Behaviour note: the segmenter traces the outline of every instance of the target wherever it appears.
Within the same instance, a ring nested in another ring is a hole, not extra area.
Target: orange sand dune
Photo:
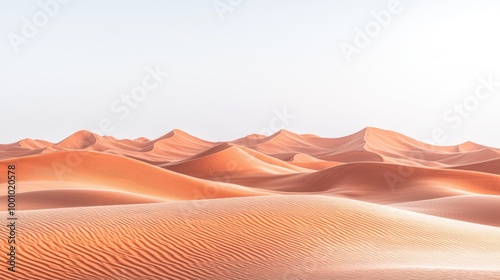
[[[99,142],[103,141],[102,137],[98,135],[88,131],[80,131],[73,134],[62,141],[54,145],[54,148],[67,149],[83,149],[91,147]]]
[[[18,144],[20,147],[32,149],[44,149],[54,144],[47,141],[41,140],[25,139],[20,141],[19,140]]]
[[[427,200],[394,204],[390,206],[398,207],[397,208],[430,215],[442,217],[474,223],[500,227],[500,204],[500,196],[482,195],[464,195],[462,196],[458,196]]]
[[[15,143],[4,145],[0,145],[0,157],[7,158],[19,157],[65,150],[85,150],[106,152],[152,162],[159,161],[163,161],[180,160],[199,152],[215,144],[214,143],[200,139],[179,130],[174,130],[155,140],[149,140],[145,138],[139,138],[135,140],[123,139],[118,139],[108,136],[100,136],[89,131],[80,131],[75,133],[56,144],[41,140],[36,140],[26,139]]]
[[[323,138],[318,136],[312,135],[302,135],[302,139],[306,142],[313,145],[327,149],[331,152],[339,153],[349,151],[363,151],[366,143],[364,136],[367,128],[347,136],[336,138]]]
[[[26,149],[20,148],[22,149],[17,148],[13,148],[8,150],[0,151],[0,160],[7,159],[22,157],[35,155],[40,154],[46,149]]]
[[[485,149],[492,149],[498,152],[500,152],[500,150],[498,149],[492,148],[485,146],[469,141],[466,142],[458,145],[458,147],[459,151],[463,151],[463,152],[480,150]]]
[[[45,148],[54,144],[44,140],[32,139],[27,138],[17,142],[9,144],[0,144],[0,151],[2,151],[14,148],[37,149],[44,148]]]
[[[0,160],[4,159],[20,157],[33,155],[42,153],[48,146],[52,145],[51,143],[46,141],[40,140],[25,139],[15,143],[9,144],[3,144],[5,145],[0,144]]]
[[[22,187],[20,191],[29,191],[55,189],[63,188],[67,185],[74,187],[123,191],[166,199],[187,199],[214,198],[255,195],[260,195],[265,193],[232,184],[208,181],[186,176],[137,161],[115,155],[85,151],[66,151],[21,158],[11,161],[0,161],[0,165],[16,164],[20,178],[19,183]],[[0,183],[4,184],[7,177],[1,177]]]
[[[445,147],[429,145],[395,132],[374,128],[366,128],[347,136],[336,138],[324,138],[310,134],[297,134],[282,130],[270,136],[254,134],[230,142],[210,142],[176,129],[154,140],[141,137],[134,140],[102,136],[86,131],[80,131],[57,143],[28,139],[9,144],[0,144],[0,186],[5,192],[0,194],[0,218],[7,221],[7,165],[15,165],[16,205],[18,221],[17,271],[13,278],[6,269],[0,270],[0,279],[285,279],[500,279],[500,150],[471,142]],[[7,238],[9,228],[4,226],[0,233]]]
[[[161,155],[171,161],[174,160],[181,160],[191,156],[217,144],[197,138],[185,132],[178,130],[173,130],[167,134],[155,140],[151,141],[152,144],[147,151],[147,154],[152,155]]]
[[[315,156],[322,160],[340,162],[346,163],[359,162],[369,162],[367,161],[376,162],[382,162],[385,160],[381,156],[375,153],[367,151],[351,151],[342,153],[337,153],[331,154],[333,153],[321,154]]]
[[[30,211],[23,213],[24,234],[19,236],[19,255],[23,256],[23,267],[17,271],[17,279],[254,279],[371,279],[372,271],[379,277],[394,279],[402,275],[410,279],[433,279],[445,275],[447,279],[459,279],[465,275],[495,279],[500,275],[500,229],[444,219],[346,199],[305,196],[268,196],[211,200],[197,209],[189,202]]]
[[[480,150],[476,150],[467,152],[463,152],[452,155],[449,155],[439,160],[439,162],[450,166],[465,165],[479,163],[485,161],[499,158],[499,154],[492,149],[482,149]]]
[[[269,154],[273,154],[287,152],[293,152],[309,154],[313,153],[324,152],[328,152],[328,149],[315,146],[307,142],[302,136],[285,130],[281,130],[268,137],[262,138],[258,138],[252,137],[248,138],[241,138],[237,140],[233,141],[233,143],[247,147],[263,153]]]
[[[300,135],[282,130],[268,137],[257,135],[252,135],[233,141],[233,142],[270,155],[276,154],[278,155],[289,152],[302,153],[324,160],[331,161],[348,162],[371,161],[410,165],[429,166],[450,166],[456,164],[462,165],[476,162],[482,158],[485,159],[498,158],[500,154],[497,149],[490,148],[470,142],[454,146],[436,146],[423,143],[395,132],[369,127],[346,137],[334,138],[323,138],[312,135]]]
[[[286,154],[305,154],[325,161],[342,162],[347,163],[365,161],[385,162],[397,164],[433,167],[449,167],[475,164],[483,161],[496,159],[500,157],[500,150],[469,142],[454,146],[443,147],[426,144],[395,132],[369,127],[348,136],[337,138],[323,138],[312,135],[301,135],[282,130],[268,137],[261,135],[251,135],[229,142],[283,160]],[[139,160],[149,164],[158,165],[185,160],[208,149],[220,144],[200,139],[180,130],[174,130],[154,140],[139,138],[135,140],[124,139],[120,140],[107,136],[103,137],[87,131],[80,131],[55,144],[41,140],[34,140],[26,139],[12,144],[0,145],[0,158],[5,159],[70,149],[98,151],[115,154]]]
[[[161,165],[167,169],[195,177],[209,179],[216,177],[237,176],[248,175],[252,176],[266,174],[288,174],[300,172],[307,172],[308,170],[286,163],[251,150],[223,143],[215,146],[194,156],[182,161],[173,164]]]
[[[500,175],[500,158],[497,158],[497,159],[480,162],[473,164],[466,165],[460,166],[454,166],[450,168],[454,169],[457,169],[474,171],[488,173]]]
[[[342,164],[341,162],[329,161],[321,160],[317,158],[304,154],[297,154],[293,156],[289,162],[293,164],[294,165],[310,169],[317,170],[325,169],[331,167],[337,166]]]
[[[52,189],[50,190],[23,192],[16,195],[19,202],[16,208],[18,210],[29,210],[40,209],[61,208],[98,206],[111,205],[138,204],[165,202],[165,200],[152,197],[135,194],[116,191],[87,189]],[[2,207],[1,211],[6,211],[8,207],[2,203]],[[0,196],[0,200],[5,201],[7,200],[7,196]]]
[[[103,137],[87,131],[81,131],[74,134],[57,144],[49,148],[49,151],[73,149],[98,151],[111,153],[129,157],[151,163],[183,159],[201,151],[213,145],[213,143],[199,139],[179,130],[174,130],[154,140],[148,141],[144,139],[140,139],[135,141],[131,140],[118,140],[112,137],[107,136]]]
[[[284,193],[311,193],[337,196],[384,204],[422,200],[467,194],[483,194],[500,195],[500,176],[482,173],[459,170],[433,169],[380,163],[368,163],[357,163],[345,164],[311,173],[305,173],[282,175],[231,177],[228,181],[238,184],[266,190],[278,191]]]

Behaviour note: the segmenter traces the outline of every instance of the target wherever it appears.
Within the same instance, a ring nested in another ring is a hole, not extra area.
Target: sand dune
[[[47,141],[41,140],[26,139],[19,141],[18,144],[21,147],[31,149],[43,149],[53,145],[53,144]]]
[[[333,154],[331,153],[316,155],[319,159],[329,161],[341,162],[345,163],[360,162],[382,162],[385,160],[381,156],[375,153],[367,151],[349,151],[351,152],[335,153]]]
[[[315,170],[319,170],[331,167],[337,166],[342,164],[341,162],[331,161],[321,160],[317,158],[304,154],[295,154],[290,160],[289,162],[294,165],[301,167]]]
[[[91,132],[87,131],[79,131],[70,136],[62,141],[54,145],[55,148],[66,149],[83,149],[91,147],[97,143],[102,141],[102,137]]]
[[[297,134],[285,130],[281,130],[268,137],[262,138],[248,137],[239,139],[233,142],[235,143],[255,150],[261,152],[269,154],[276,153],[291,152],[304,153],[308,154],[313,153],[317,153],[319,149],[319,151],[328,152],[328,149],[319,147],[307,142],[303,137]]]
[[[415,212],[426,214],[474,223],[500,227],[500,216],[497,214],[500,213],[500,196],[482,195],[464,195],[462,196],[458,196],[427,200],[402,203],[390,205],[398,208]]]
[[[68,185],[80,188],[107,190],[115,190],[156,197],[163,199],[174,199],[187,200],[205,198],[215,198],[254,195],[261,195],[261,192],[228,183],[208,181],[183,175],[127,158],[109,154],[85,151],[65,151],[16,159],[14,162],[19,170],[19,177],[23,179],[21,191],[35,191],[64,188]],[[1,177],[0,183],[4,184],[7,177]],[[6,165],[9,163],[0,161],[0,165]]]
[[[484,161],[473,164],[464,165],[460,166],[454,166],[450,168],[454,169],[457,169],[474,171],[488,173],[500,175],[500,160],[498,157],[497,159],[489,160]]]
[[[432,146],[395,132],[369,127],[344,137],[330,138],[281,130],[270,136],[254,134],[229,142],[212,142],[201,139],[180,130],[174,130],[158,138],[121,139],[80,131],[59,142],[28,139],[9,144],[0,144],[0,170],[7,170],[8,165],[16,164],[18,232],[18,265],[15,279],[333,279],[500,279],[500,154],[500,150],[470,142],[452,146]],[[7,203],[1,203],[0,219],[7,219]],[[4,268],[0,273],[0,279],[12,279]],[[6,191],[7,175],[0,176],[0,183]],[[0,199],[5,202],[9,199],[5,190]]]
[[[381,163],[364,163],[343,164],[330,168],[323,169],[316,172],[288,174],[269,174],[265,176],[253,176],[241,174],[235,178],[228,174],[224,179],[233,183],[267,191],[273,191],[285,194],[318,194],[350,198],[358,200],[385,204],[423,200],[469,194],[481,194],[500,195],[500,176],[489,174],[459,170],[433,169]]]
[[[444,274],[453,279],[475,270],[489,279],[499,276],[500,250],[500,229],[438,218],[345,199],[304,196],[237,198],[208,201],[201,210],[193,211],[190,202],[30,211],[23,214],[25,233],[19,237],[25,267],[18,272],[20,279],[275,279],[339,279],[369,279],[373,269],[381,276],[395,277],[401,275],[431,279]]]
[[[337,138],[323,138],[312,135],[301,135],[282,130],[270,136],[266,136],[254,134],[229,142],[243,148],[247,148],[282,160],[281,154],[305,154],[326,161],[342,162],[347,163],[365,161],[385,162],[397,164],[412,165],[432,167],[450,167],[476,164],[486,160],[493,160],[500,157],[500,150],[469,142],[454,146],[443,147],[426,144],[395,132],[369,127],[348,136]],[[46,141],[26,139],[12,144],[0,145],[0,157],[4,159],[71,149],[97,151],[115,154],[136,159],[148,163],[156,165],[185,160],[195,155],[220,144],[200,139],[180,130],[174,130],[152,141],[145,138],[139,138],[135,140],[117,139],[107,136],[103,137],[87,131],[80,131],[55,144]]]
[[[87,189],[53,189],[47,190],[23,192],[16,195],[19,202],[16,208],[18,210],[31,210],[42,209],[63,208],[82,207],[97,206],[114,205],[137,204],[154,203],[165,202],[166,200],[154,197],[118,191]],[[1,211],[6,211],[8,207],[2,203],[2,207]],[[0,200],[5,201],[7,200],[7,196],[0,196]]]
[[[200,152],[216,144],[214,143],[197,138],[185,132],[178,130],[174,130],[161,137],[150,142],[151,144],[147,150],[146,149],[148,155],[160,155],[169,160],[181,160]]]
[[[210,148],[185,160],[171,164],[161,165],[167,169],[199,178],[212,179],[217,177],[221,178],[247,175],[254,176],[265,174],[288,174],[300,172],[307,172],[308,170],[278,160],[259,153],[254,151],[223,143]]]

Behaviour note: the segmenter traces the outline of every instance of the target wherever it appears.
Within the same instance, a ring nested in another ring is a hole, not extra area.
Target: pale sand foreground
[[[157,139],[122,140],[81,131],[58,143],[28,139],[0,146],[0,171],[7,170],[7,165],[16,164],[18,232],[18,265],[15,279],[500,279],[500,150],[469,142],[460,145],[444,147],[431,146],[394,132],[367,127],[354,134],[339,138],[324,138],[281,131],[271,136],[252,135],[228,142],[212,142],[199,139],[177,129]],[[0,205],[0,219],[7,220],[6,203]],[[0,279],[12,279],[5,266],[0,272]],[[0,176],[0,185],[6,190],[7,176]],[[7,237],[7,227],[2,227],[0,234]],[[8,200],[5,192],[0,194],[0,201]]]
[[[19,240],[22,264],[17,275],[23,279],[116,279],[193,279],[323,279],[335,279],[338,275],[345,279],[370,279],[372,269],[378,270],[379,277],[396,277],[402,274],[411,277],[424,277],[431,279],[440,274],[449,278],[463,276],[478,271],[490,280],[500,277],[500,228],[476,225],[398,210],[393,208],[338,198],[307,196],[267,196],[263,197],[210,200],[200,204],[193,202],[178,202],[157,204],[26,211],[21,214],[23,233]]]

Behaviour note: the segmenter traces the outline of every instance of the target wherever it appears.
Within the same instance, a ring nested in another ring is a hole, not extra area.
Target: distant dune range
[[[233,141],[213,142],[200,139],[179,130],[174,130],[157,139],[121,139],[80,131],[57,143],[28,139],[9,144],[0,144],[0,170],[7,170],[7,165],[16,164],[19,262],[15,279],[500,279],[500,150],[469,142],[454,146],[432,146],[391,131],[367,127],[354,134],[339,138],[323,138],[309,134],[301,135],[282,130],[270,136],[253,134]],[[7,203],[1,203],[0,218],[7,220]],[[6,190],[7,176],[0,176],[1,189]],[[10,279],[6,269],[1,269],[0,279]],[[7,191],[0,193],[0,201],[7,201]]]

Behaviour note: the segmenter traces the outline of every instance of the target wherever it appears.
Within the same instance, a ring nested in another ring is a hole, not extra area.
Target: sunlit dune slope
[[[19,188],[20,192],[39,190],[64,189],[70,186],[80,188],[114,190],[155,197],[162,199],[177,199],[184,200],[256,195],[264,194],[262,192],[227,183],[204,180],[187,176],[124,157],[103,153],[84,151],[63,151],[29,157],[25,157],[7,161],[0,161],[0,166],[14,163],[17,167]],[[0,184],[6,183],[6,177],[0,177]]]
[[[307,169],[301,168],[246,148],[231,145],[224,143],[215,146],[194,156],[182,161],[170,164],[162,165],[164,168],[195,177],[211,179],[218,177],[235,176],[256,176],[264,174],[288,174],[312,171]]]
[[[18,202],[16,206],[16,210],[31,210],[57,208],[86,207],[94,206],[115,205],[135,204],[152,203],[165,202],[164,199],[136,194],[117,191],[86,189],[54,189],[52,190],[32,191],[19,193],[16,197]],[[1,211],[7,211],[7,205],[3,203]],[[0,196],[0,200],[7,201],[7,196]]]

